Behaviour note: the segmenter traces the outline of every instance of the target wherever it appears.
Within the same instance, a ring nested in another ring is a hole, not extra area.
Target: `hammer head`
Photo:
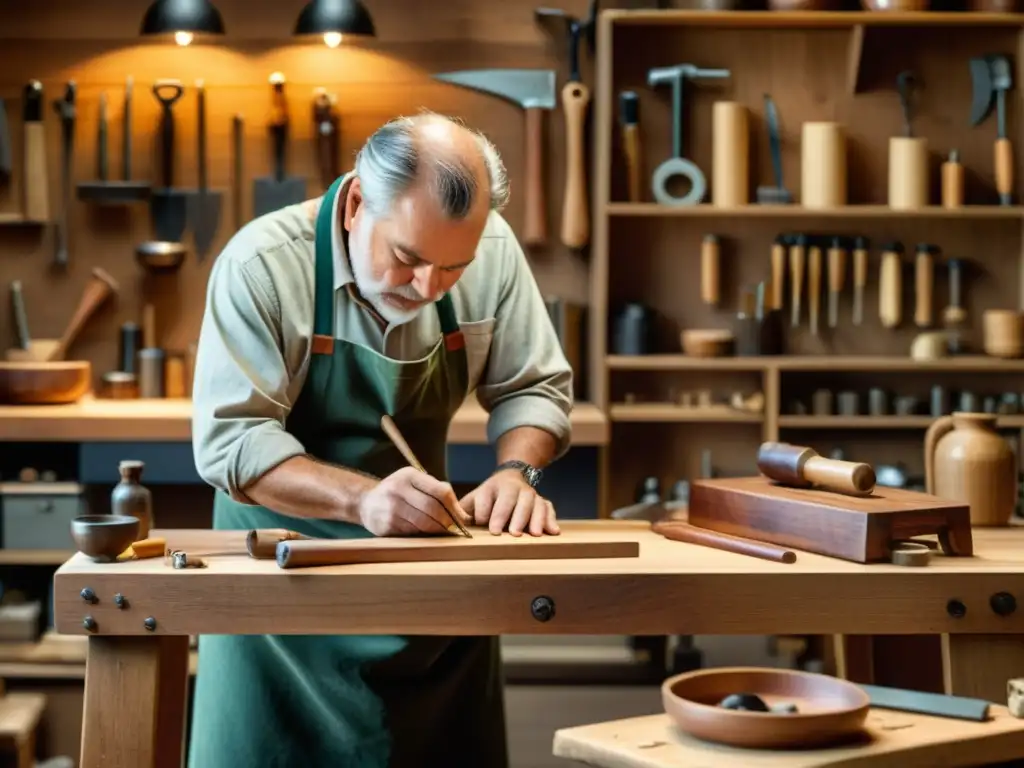
[[[757,458],[757,468],[768,478],[789,486],[802,487],[807,487],[811,484],[803,478],[803,466],[807,460],[817,455],[813,449],[780,442],[765,442],[760,447]]]
[[[537,108],[551,110],[556,107],[555,71],[551,70],[531,69],[481,69],[432,74],[435,79],[509,100],[523,109]]]

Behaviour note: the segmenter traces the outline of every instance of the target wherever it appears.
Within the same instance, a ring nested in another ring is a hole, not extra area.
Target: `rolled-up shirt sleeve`
[[[242,490],[286,459],[306,453],[303,444],[284,429],[292,404],[290,394],[292,378],[283,352],[281,306],[267,270],[258,258],[243,259],[220,256],[211,272],[194,373],[192,438],[194,459],[198,473],[209,485],[226,492],[240,503],[253,504]]]
[[[558,447],[554,458],[559,458],[568,449],[571,438],[570,414],[573,406],[573,373],[560,344],[543,299],[522,249],[509,229],[504,241],[499,280],[501,285],[495,320],[495,331],[487,364],[477,388],[477,399],[490,414],[487,431],[489,441],[493,443],[503,434],[513,429],[529,426],[545,430],[556,438]]]

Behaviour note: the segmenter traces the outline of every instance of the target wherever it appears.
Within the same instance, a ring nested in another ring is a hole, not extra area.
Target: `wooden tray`
[[[973,554],[969,505],[917,492],[879,487],[868,497],[854,497],[826,491],[783,487],[763,476],[694,481],[691,485],[689,520],[691,525],[861,563],[889,561],[891,542],[924,535],[938,535],[942,550],[948,555],[969,556]]]

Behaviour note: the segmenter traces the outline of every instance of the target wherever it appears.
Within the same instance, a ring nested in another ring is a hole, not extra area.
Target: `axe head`
[[[556,107],[555,74],[554,70],[530,69],[481,69],[432,74],[435,79],[509,100],[523,109],[537,108],[551,110]]]
[[[970,118],[971,125],[978,125],[987,117],[991,110],[994,100],[995,91],[991,61],[987,58],[973,58],[969,61],[972,81],[972,102]]]

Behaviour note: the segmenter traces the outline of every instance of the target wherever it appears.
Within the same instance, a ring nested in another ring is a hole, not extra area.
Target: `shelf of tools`
[[[690,478],[753,473],[758,443],[780,439],[892,469],[880,479],[913,488],[923,481],[923,433],[936,417],[954,410],[994,412],[1013,439],[1024,425],[1024,321],[1021,308],[1024,209],[1014,182],[1022,170],[1008,139],[1021,117],[1016,79],[1024,16],[986,13],[607,11],[598,23],[594,237],[591,306],[594,322],[590,353],[593,400],[610,416],[612,432],[603,498],[606,513],[646,497],[685,501]]]

